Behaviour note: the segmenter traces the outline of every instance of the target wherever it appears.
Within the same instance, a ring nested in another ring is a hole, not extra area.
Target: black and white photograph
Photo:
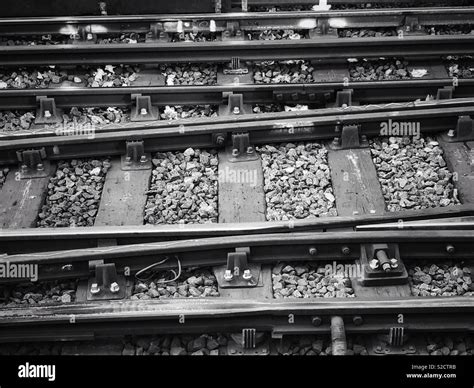
[[[326,381],[338,385],[429,387],[474,387],[474,0],[449,0],[1,0],[0,15],[0,387],[47,386],[134,386],[166,377],[185,384],[247,384],[260,377],[281,387]]]

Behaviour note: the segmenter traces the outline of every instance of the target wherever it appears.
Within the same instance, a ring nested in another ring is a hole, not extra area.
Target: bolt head
[[[247,146],[247,154],[252,154],[254,151],[253,147],[249,146],[248,148]]]
[[[44,117],[46,118],[50,118],[52,116],[50,111],[49,110],[45,110],[44,113]]]
[[[237,115],[240,114],[240,108],[238,107],[234,107],[233,110],[233,114]]]
[[[142,108],[140,111],[140,115],[147,115],[148,113],[146,108]]]
[[[231,281],[233,279],[233,275],[231,270],[225,270],[224,275],[224,280],[227,281]]]
[[[363,324],[363,318],[360,316],[355,316],[354,315],[353,320],[354,325],[359,326]]]
[[[342,248],[341,252],[345,255],[349,255],[351,252],[350,248],[346,246]]]
[[[317,248],[313,247],[312,247],[309,250],[309,254],[312,256],[318,255],[316,254],[318,253]]]
[[[378,269],[380,265],[380,262],[376,259],[372,259],[369,263],[369,267],[373,270]]]
[[[391,268],[398,268],[399,264],[397,259],[393,258],[390,259],[390,264]]]
[[[94,283],[91,285],[90,292],[93,296],[94,295],[98,294],[100,291],[100,289],[97,283]]]
[[[245,280],[250,280],[252,277],[251,271],[247,269],[247,270],[244,271],[243,278]]]
[[[232,156],[237,157],[239,154],[239,150],[236,148],[235,147],[232,151]]]
[[[312,318],[311,322],[313,326],[317,326],[316,327],[321,325],[322,323],[322,318],[318,316],[316,316]]]
[[[455,251],[455,247],[452,245],[450,244],[446,246],[446,249],[447,253],[454,253]]]
[[[144,155],[142,155],[140,159],[140,163],[146,163],[147,161],[147,157]]]
[[[120,287],[117,282],[113,282],[110,286],[110,291],[113,293],[118,293],[120,291]]]

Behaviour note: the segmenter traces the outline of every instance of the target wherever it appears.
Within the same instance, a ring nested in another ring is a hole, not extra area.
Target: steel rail
[[[436,230],[474,230],[474,217],[464,217],[460,219],[458,218],[446,219],[441,221],[439,220],[418,221],[412,222],[403,222],[402,228],[405,230],[423,230],[427,231]],[[378,230],[380,231],[399,230],[401,227],[400,223],[387,223],[385,224],[380,224],[360,225],[356,226],[356,231],[365,231]]]
[[[331,316],[341,316],[345,321],[345,328],[348,333],[385,334],[394,326],[402,326],[411,333],[458,331],[470,332],[474,330],[474,304],[469,297],[429,298],[344,299],[329,299],[325,298],[297,300],[243,300],[212,298],[198,299],[167,299],[140,301],[134,300],[80,303],[52,306],[0,309],[0,342],[16,342],[37,340],[48,341],[82,339],[93,339],[130,334],[140,334],[210,332],[239,332],[244,328],[253,327],[259,332],[268,332],[275,336],[286,334],[329,334]],[[394,324],[398,315],[403,313],[405,325]],[[322,319],[321,326],[314,326],[311,319],[316,316]],[[353,323],[354,316],[362,317],[363,323],[359,325]],[[294,323],[289,323],[290,313],[294,318]],[[178,323],[184,319],[186,324]]]
[[[316,40],[263,41],[221,41],[217,42],[149,43],[106,45],[86,44],[80,45],[24,46],[3,46],[0,51],[0,66],[56,65],[127,64],[151,64],[177,62],[228,62],[235,56],[244,61],[306,59],[310,60],[323,59],[343,59],[355,57],[401,56],[405,57],[422,56],[465,55],[474,53],[474,35],[447,35],[445,36],[407,36],[401,40],[397,37],[353,39],[345,39],[331,38]]]
[[[220,134],[224,137],[236,132],[249,132],[250,141],[254,144],[261,144],[271,142],[298,141],[320,139],[329,139],[339,136],[342,124],[361,124],[361,133],[368,136],[380,134],[380,124],[395,116],[398,121],[420,122],[421,133],[428,133],[444,131],[455,128],[459,115],[474,115],[474,99],[461,99],[459,100],[445,100],[407,105],[406,110],[371,111],[366,108],[359,112],[345,115],[336,110],[332,115],[320,116],[321,112],[315,111],[286,112],[263,115],[245,115],[223,118],[223,123],[216,120],[206,120],[207,124],[202,121],[189,125],[170,123],[163,125],[146,124],[135,130],[127,129],[116,132],[97,132],[92,135],[52,136],[12,139],[0,141],[0,165],[18,163],[17,151],[27,148],[44,148],[47,158],[52,160],[79,157],[120,155],[124,153],[126,140],[144,140],[145,152],[151,152],[184,149],[190,147],[209,148],[216,147],[215,136]]]
[[[106,263],[115,263],[118,273],[127,269],[132,273],[166,258],[178,257],[183,267],[226,265],[227,254],[239,247],[250,247],[249,262],[262,264],[283,261],[327,261],[332,260],[351,261],[360,258],[361,245],[381,243],[399,245],[400,257],[405,260],[459,260],[472,259],[474,250],[474,230],[434,230],[428,234],[424,231],[412,231],[398,230],[388,234],[382,231],[358,232],[311,232],[262,234],[229,236],[126,245],[9,255],[2,256],[1,263],[16,264],[33,264],[39,266],[38,275],[39,280],[87,277],[90,273],[89,262],[93,260],[102,260]],[[169,260],[156,267],[162,269],[169,269],[176,265],[175,260]],[[17,283],[25,280],[16,278],[1,278],[0,283]],[[311,248],[316,248],[316,254]]]
[[[258,234],[308,232],[321,232],[336,229],[348,228],[358,230],[384,230],[388,228],[392,230],[411,230],[419,222],[426,223],[430,227],[436,228],[436,222],[442,225],[452,219],[459,220],[468,220],[474,216],[474,205],[459,205],[444,208],[417,210],[410,210],[380,214],[358,215],[347,217],[327,217],[310,220],[275,221],[259,222],[170,225],[158,225],[106,227],[50,228],[5,229],[0,231],[0,252],[11,255],[47,251],[98,247],[100,240],[113,240],[118,245],[125,245],[195,238]],[[468,225],[461,222],[455,224],[457,229],[469,229]]]
[[[212,19],[216,24],[216,31],[222,31],[227,28],[226,21],[239,22],[239,27],[244,31],[252,31],[273,28],[281,28],[288,27],[306,29],[314,28],[317,24],[316,20],[321,18],[328,19],[330,24],[336,28],[385,27],[392,27],[403,26],[406,16],[418,17],[418,22],[423,25],[469,24],[474,14],[474,7],[432,7],[425,8],[379,9],[288,12],[269,13],[263,12],[236,12],[216,14],[203,13],[199,14],[118,15],[98,16],[91,16],[0,18],[0,35],[7,36],[56,34],[67,36],[78,33],[82,27],[86,26],[90,32],[100,34],[135,32],[139,33],[148,33],[152,24],[162,23],[163,31],[172,32],[177,32],[177,25],[178,21],[191,23],[183,26],[183,31],[208,31]]]
[[[453,85],[453,80],[449,78],[442,79],[422,79],[391,81],[365,81],[351,82],[349,86],[345,86],[343,82],[322,82],[303,84],[250,84],[215,86],[172,86],[103,88],[65,87],[42,89],[8,89],[0,90],[0,109],[4,110],[27,109],[36,109],[38,104],[36,98],[44,95],[55,99],[57,108],[82,107],[130,107],[132,103],[131,94],[139,94],[150,96],[152,104],[159,106],[172,105],[218,104],[224,103],[223,94],[227,93],[242,94],[244,103],[248,104],[283,103],[302,103],[311,104],[335,101],[335,92],[349,88],[353,90],[353,100],[363,103],[375,103],[409,101],[419,99],[425,99],[427,95],[435,95],[439,89]],[[453,97],[458,98],[474,97],[474,79],[458,79],[458,85],[453,90]]]
[[[460,107],[473,101],[468,97],[440,101],[436,100],[407,102],[396,102],[359,105],[353,105],[345,107],[322,108],[292,112],[279,112],[260,114],[253,114],[245,113],[241,115],[224,115],[210,119],[206,117],[187,119],[146,121],[142,122],[132,122],[116,123],[94,126],[94,133],[119,132],[146,129],[171,128],[175,127],[186,128],[202,125],[211,125],[231,123],[241,125],[247,122],[257,122],[275,119],[284,120],[296,117],[301,119],[336,115],[347,115],[366,112],[393,112],[399,110],[406,111],[420,109],[436,109],[440,106],[449,107]],[[62,129],[62,124],[57,125],[33,125],[29,130],[23,130],[0,132],[0,141],[8,140],[31,139],[38,137],[58,136],[57,128]],[[311,90],[302,85],[300,89],[289,88],[277,89],[279,91],[284,91],[283,95],[298,93],[306,94]],[[251,85],[249,88],[237,89],[240,92],[252,94],[254,89]],[[268,93],[272,88],[264,88]],[[275,95],[280,100],[280,92]],[[16,97],[21,92],[15,92]],[[189,89],[185,86],[184,91]]]

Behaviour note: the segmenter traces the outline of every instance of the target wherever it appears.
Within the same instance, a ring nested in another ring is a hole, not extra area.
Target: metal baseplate
[[[398,244],[362,244],[361,249],[360,264],[362,269],[359,283],[364,286],[381,286],[405,284],[408,282],[408,274],[405,266],[400,257]]]
[[[144,149],[145,149],[143,140],[132,140],[126,142],[126,150],[125,155],[121,155],[121,169],[125,171],[136,170],[147,170],[151,169],[151,156],[145,153]]]
[[[150,121],[154,121],[159,120],[159,112],[158,107],[152,105],[150,96],[144,96],[140,94],[131,94],[132,104],[132,108],[131,113],[130,120],[134,122]]]
[[[227,349],[228,355],[270,355],[270,340],[262,333],[257,333],[255,328],[244,328],[241,333],[235,334],[231,334],[231,341],[228,342]]]
[[[36,101],[38,105],[36,111],[35,119],[34,123],[38,125],[41,124],[48,125],[61,124],[63,121],[62,115],[62,111],[56,107],[56,104],[54,98],[50,98],[46,96],[37,96]]]
[[[415,355],[424,354],[423,349],[423,342],[422,338],[413,339],[406,336],[404,327],[400,326],[401,327],[392,327],[387,335],[379,335],[372,337],[367,347],[368,353],[371,355]]]
[[[250,144],[249,133],[247,132],[237,132],[232,134],[232,153],[229,158],[229,162],[235,163],[233,162],[249,161],[258,160],[259,157],[256,152],[254,147]]]
[[[456,128],[450,130],[446,133],[442,134],[441,137],[444,141],[449,142],[457,142],[474,141],[474,122],[471,117],[466,115],[467,116],[460,116],[457,121]]]
[[[340,150],[351,149],[364,148],[368,147],[368,143],[366,135],[360,135],[360,129],[359,125],[343,125],[341,130],[341,125],[336,126],[336,133],[338,134],[330,144],[330,148],[334,150]]]
[[[261,264],[251,264],[247,261],[250,255],[250,247],[244,247],[242,248],[236,248],[234,252],[227,253],[227,264],[224,266],[216,267],[214,270],[215,275],[220,288],[245,288],[262,287],[263,283],[261,277]]]
[[[125,299],[127,292],[127,283],[125,277],[118,274],[114,263],[105,263],[101,260],[88,262],[90,270],[94,272],[94,276],[89,279],[87,285],[87,301],[100,300],[110,300]]]
[[[49,176],[51,171],[51,166],[49,161],[45,159],[46,157],[46,152],[44,148],[34,149],[19,151],[16,152],[19,163],[19,175],[20,179],[28,179],[41,178]]]
[[[223,103],[219,107],[219,116],[234,116],[246,114],[251,113],[251,109],[250,105],[243,103],[243,94],[234,94],[231,92],[223,92]]]

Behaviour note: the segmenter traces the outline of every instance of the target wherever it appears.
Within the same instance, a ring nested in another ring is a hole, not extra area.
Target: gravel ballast
[[[367,29],[362,28],[358,29],[338,29],[338,36],[342,38],[354,38],[375,37],[382,37],[397,36],[397,30],[390,28],[383,28]]]
[[[279,355],[310,356],[321,356],[332,355],[332,347],[330,338],[310,335],[287,337],[281,344],[277,346],[277,351]],[[347,336],[347,348],[346,355],[368,355],[368,352],[363,337],[357,336]]]
[[[408,62],[402,59],[392,58],[381,58],[377,60],[368,60],[364,59],[349,63],[349,72],[351,81],[364,81],[387,80],[403,80],[412,78],[412,77],[407,67],[408,66]]]
[[[347,277],[350,273],[334,273],[330,264],[331,270],[322,265],[318,266],[311,263],[302,263],[292,264],[280,263],[273,267],[272,272],[273,290],[275,298],[317,298],[348,297],[354,297],[354,291],[352,288],[351,278]]]
[[[249,40],[297,40],[306,38],[306,34],[304,30],[263,30],[265,31],[254,32],[247,34]]]
[[[74,160],[68,161],[60,161],[54,176],[50,178],[46,201],[41,210],[37,223],[37,227],[63,227],[86,226],[93,226],[100,202],[102,191],[104,185],[107,172],[110,167],[110,163],[109,159],[96,160]]]
[[[414,296],[474,296],[474,285],[472,281],[471,269],[465,266],[461,263],[448,263],[444,264],[419,265],[409,268],[409,283]]]
[[[169,297],[178,298],[189,297],[193,298],[200,297],[214,297],[219,296],[216,277],[212,273],[212,269],[206,269],[202,269],[188,270],[183,272],[180,277],[176,281],[164,283],[160,278],[148,281],[139,281],[135,284],[133,294],[131,299],[140,299],[171,298]]]
[[[444,207],[461,203],[457,198],[457,192],[453,184],[453,175],[449,170],[443,157],[443,151],[437,142],[429,138],[393,137],[388,138],[384,137],[370,142],[370,148],[388,210],[393,211],[398,211],[406,209],[421,209],[437,207]]]
[[[474,78],[474,62],[473,58],[467,57],[447,57],[446,68],[450,77],[454,77],[461,78],[465,79]]]
[[[426,349],[429,355],[436,356],[457,356],[474,355],[474,336],[470,335],[464,335],[460,334],[448,335],[427,336],[426,340],[427,344]]]
[[[183,106],[178,105],[176,106],[168,106],[168,105],[161,109],[162,113],[160,115],[162,119],[167,120],[189,119],[193,118],[208,117],[218,117],[217,106],[211,105],[205,105]]]
[[[261,157],[264,177],[264,189],[266,201],[266,217],[268,221],[300,219],[323,216],[336,215],[335,200],[331,184],[331,179],[327,159],[327,149],[322,145],[315,143],[286,143],[277,145],[267,145],[256,148]]]
[[[217,82],[217,65],[185,63],[180,64],[160,65],[160,69],[162,73],[166,78],[165,82],[167,86],[180,85],[215,85]]]
[[[284,61],[278,62],[274,61],[260,62],[255,63],[253,67],[253,73],[255,84],[269,84],[292,83],[309,83],[314,82],[313,72],[314,68],[309,61],[299,60],[292,60],[288,61]]]
[[[54,282],[45,282],[37,283],[33,282],[25,284],[17,285],[10,291],[9,298],[2,303],[0,303],[0,307],[5,308],[24,305],[34,305],[57,304],[74,302],[76,293],[77,285],[77,281],[63,282],[56,281]]]
[[[144,218],[146,224],[204,223],[217,221],[218,213],[217,198],[218,186],[218,158],[216,150],[203,150],[189,148],[183,152],[174,152],[158,153],[154,155],[152,160],[154,168],[151,183],[148,194]]]
[[[4,183],[5,183],[6,179],[7,176],[9,172],[9,168],[4,167],[3,169],[0,169],[0,189],[2,188]]]

